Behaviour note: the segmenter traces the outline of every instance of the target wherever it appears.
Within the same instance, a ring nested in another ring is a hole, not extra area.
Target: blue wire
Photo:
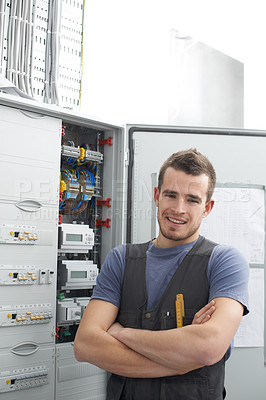
[[[66,175],[69,181],[72,182],[73,182],[73,180],[70,174],[70,178],[67,173],[62,171],[61,174]]]
[[[95,177],[89,170],[88,172],[90,176],[91,181],[93,186],[95,185]]]
[[[87,173],[89,177],[89,183],[92,184],[91,175],[90,171],[88,170],[86,170]]]
[[[65,203],[64,205],[65,201],[62,201],[59,206],[60,209],[64,207],[65,205]]]
[[[79,170],[79,172],[83,172],[86,179],[86,184],[90,184],[94,186],[95,186],[95,177],[93,173],[91,171],[87,170]]]
[[[72,211],[76,209],[80,206],[82,202],[80,200],[80,202],[76,207],[72,208],[71,212]]]
[[[67,170],[62,171],[66,173],[67,173],[67,174],[70,178],[72,183],[73,181],[73,177],[71,173]]]

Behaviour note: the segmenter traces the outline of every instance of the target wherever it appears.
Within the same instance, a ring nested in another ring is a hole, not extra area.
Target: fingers
[[[213,300],[205,306],[195,314],[192,324],[202,324],[208,321],[215,310],[215,301]]]
[[[201,317],[209,314],[210,315],[214,312],[215,306],[215,301],[213,300],[210,302],[200,310],[199,311],[197,314],[198,314],[198,317]]]
[[[202,318],[197,321],[198,324],[202,324],[208,321],[211,317],[211,315],[213,312],[210,314],[205,314],[207,315],[200,317]],[[214,312],[214,309],[213,310]]]

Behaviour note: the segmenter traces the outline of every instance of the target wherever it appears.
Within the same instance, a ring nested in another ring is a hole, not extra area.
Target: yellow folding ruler
[[[184,307],[184,303],[183,294],[177,294],[176,297],[175,306],[176,304],[176,316],[177,328],[182,327],[183,325],[183,318],[185,315]]]

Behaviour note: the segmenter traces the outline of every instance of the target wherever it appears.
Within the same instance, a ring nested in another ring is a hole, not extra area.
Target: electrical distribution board
[[[172,148],[181,149],[196,147],[214,161],[220,182],[248,184],[252,184],[265,188],[265,174],[261,164],[265,158],[264,154],[266,131],[231,130],[182,127],[131,126],[126,133],[123,128],[91,120],[86,117],[35,102],[11,98],[3,93],[0,97],[1,144],[0,149],[0,250],[1,254],[0,275],[0,400],[60,400],[104,400],[107,375],[105,371],[87,363],[78,363],[74,358],[73,341],[84,311],[88,305],[97,276],[109,250],[120,243],[129,242],[144,242],[156,235],[156,210],[153,206],[152,195],[158,169]],[[262,400],[265,393],[265,348],[235,349],[234,356],[228,363],[227,386],[233,395],[241,390],[241,397],[249,400],[252,389],[249,378],[251,370]],[[242,374],[246,379],[238,385],[239,369],[247,358],[251,361]],[[245,162],[251,154],[256,154],[252,168]],[[235,149],[244,148],[238,155],[238,161],[235,165]],[[222,153],[230,156],[225,166]],[[125,172],[128,166],[128,184],[126,188]],[[127,134],[129,151],[125,148]],[[265,269],[265,263],[258,266]]]
[[[33,399],[47,400],[72,399],[105,399],[107,373],[87,363],[78,363],[74,358],[73,343],[81,318],[89,302],[102,264],[108,251],[122,240],[122,224],[113,217],[113,207],[121,209],[123,205],[117,203],[117,183],[123,181],[123,154],[115,159],[116,148],[123,146],[122,128],[92,121],[83,117],[27,100],[16,100],[5,95],[0,103],[1,138],[0,161],[1,172],[0,181],[0,250],[1,254],[0,275],[0,400]]]

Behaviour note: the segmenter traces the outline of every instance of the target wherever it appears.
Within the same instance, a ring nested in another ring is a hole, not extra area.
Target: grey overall
[[[175,302],[176,294],[182,293],[184,297],[185,311],[184,325],[191,324],[195,313],[208,303],[209,293],[209,286],[206,271],[211,253],[216,244],[200,236],[197,242],[184,258],[171,280],[166,290],[156,305],[151,310],[146,310],[147,301],[145,272],[146,260],[146,253],[149,243],[134,245],[126,245],[126,260],[125,271],[122,289],[121,304],[117,319],[119,323],[125,327],[153,330],[163,330],[176,328],[176,319]],[[107,400],[221,400],[225,397],[224,382],[224,372],[225,356],[221,361],[211,366],[203,367],[182,375],[159,378],[128,378],[112,374],[109,380],[107,390]]]

